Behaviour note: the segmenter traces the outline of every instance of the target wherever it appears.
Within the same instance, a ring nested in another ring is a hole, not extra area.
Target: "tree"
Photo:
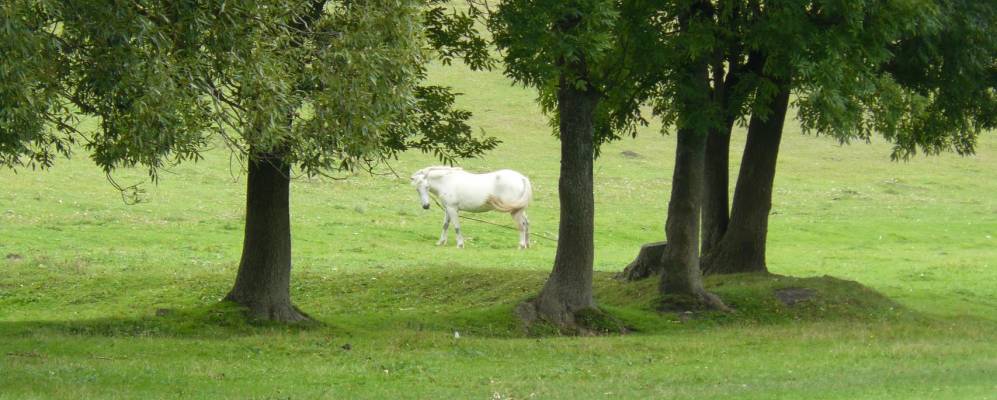
[[[700,217],[702,212],[706,147],[711,132],[722,129],[717,117],[722,114],[711,97],[709,74],[709,53],[698,49],[699,42],[696,34],[704,24],[711,24],[715,10],[708,1],[694,1],[681,4],[674,10],[679,34],[674,41],[670,79],[673,83],[666,85],[662,94],[669,97],[668,103],[677,117],[674,121],[677,132],[677,144],[671,191],[665,228],[667,245],[661,259],[661,277],[659,289],[664,297],[664,307],[695,308],[703,307],[727,309],[721,300],[704,289],[699,268]],[[686,36],[692,40],[683,40]]]
[[[0,63],[0,159],[7,166],[48,167],[58,154],[70,155],[73,143],[82,142],[96,164],[109,174],[118,167],[145,166],[154,181],[160,167],[198,158],[209,142],[218,139],[246,160],[248,169],[245,241],[236,282],[226,298],[245,307],[252,317],[290,322],[307,318],[292,305],[289,294],[291,259],[288,193],[292,167],[309,176],[365,168],[411,147],[434,153],[447,162],[455,157],[473,156],[496,145],[495,139],[473,137],[465,122],[470,114],[453,108],[454,96],[444,87],[420,87],[426,54],[421,25],[424,9],[419,1],[243,0],[209,0],[193,3],[154,0],[101,3],[11,0],[0,7],[0,41],[5,57]],[[473,46],[437,38],[435,44],[463,57]],[[435,32],[447,23],[447,13],[426,13]],[[97,128],[87,131],[77,123],[85,117],[97,121]]]
[[[614,45],[613,29],[617,13],[611,0],[512,0],[501,3],[489,20],[489,27],[505,63],[505,74],[519,83],[536,88],[544,111],[553,115],[552,122],[561,141],[561,161],[558,190],[560,203],[560,217],[558,243],[552,272],[538,296],[518,308],[519,314],[528,322],[538,318],[553,324],[566,331],[584,329],[580,315],[597,310],[592,294],[594,210],[593,177],[593,163],[599,143],[612,138],[606,135],[597,136],[600,120],[600,103],[617,80],[610,73],[614,60],[608,57]]]
[[[994,68],[993,33],[994,7],[976,2],[884,1],[851,4],[797,0],[776,2],[683,0],[657,3],[624,1],[624,9],[636,9],[620,18],[630,42],[653,43],[652,47],[634,53],[641,58],[640,84],[632,103],[614,102],[617,125],[641,111],[637,104],[650,102],[667,125],[675,125],[682,143],[682,125],[694,126],[707,133],[703,178],[701,268],[706,273],[765,271],[765,247],[778,150],[792,92],[804,132],[834,136],[843,142],[868,138],[877,133],[896,143],[894,158],[905,158],[919,149],[931,153],[949,149],[962,153],[971,152],[973,140],[984,127],[993,126]],[[729,201],[728,157],[730,132],[735,122],[747,120],[748,136],[732,205]],[[657,18],[645,18],[648,7],[657,10]],[[682,73],[692,65],[697,66],[694,74]],[[698,99],[695,107],[684,106],[692,99]]]
[[[949,150],[964,154],[972,153],[976,138],[983,130],[996,127],[994,115],[997,43],[994,39],[997,8],[992,2],[919,2],[882,1],[849,7],[827,5],[789,4],[789,9],[770,7],[756,11],[756,25],[746,32],[744,43],[767,43],[750,37],[751,31],[762,32],[766,24],[779,24],[788,40],[756,50],[766,57],[766,69],[787,71],[776,76],[776,94],[765,108],[772,113],[753,113],[748,128],[748,137],[730,215],[729,227],[715,226],[709,250],[704,252],[703,269],[705,273],[725,273],[767,271],[765,259],[766,240],[776,162],[790,91],[797,92],[798,115],[805,133],[828,134],[845,143],[855,139],[867,140],[876,132],[894,143],[893,159],[907,159],[920,149],[929,155]],[[715,192],[727,191],[717,180]],[[726,157],[726,149],[718,150],[718,157]]]
[[[943,92],[928,88],[917,91],[896,72],[895,51],[907,48],[905,39],[938,31],[936,8],[929,2],[882,1],[850,4],[799,0],[774,2],[685,0],[664,2],[623,2],[620,23],[625,43],[651,43],[636,53],[635,88],[630,102],[606,102],[613,107],[610,125],[623,126],[642,120],[639,104],[652,103],[652,111],[677,130],[678,142],[672,192],[666,225],[667,242],[660,264],[651,268],[662,272],[660,290],[668,303],[684,308],[708,307],[725,308],[719,300],[703,289],[699,271],[710,273],[765,271],[765,242],[779,144],[792,93],[796,92],[800,119],[805,131],[833,136],[844,142],[878,133],[895,140],[899,152],[920,147],[931,152],[947,146],[961,152],[967,148],[968,127],[981,126],[964,121],[984,121],[985,107],[967,107],[967,101],[948,101],[950,116],[940,119],[928,104],[944,100]],[[731,210],[727,207],[729,134],[735,121],[748,119],[748,139]],[[966,93],[993,98],[993,46],[984,44],[969,54],[950,56],[946,60],[983,60],[970,68],[978,82],[991,78],[990,84],[960,86]],[[932,76],[930,67],[904,69],[909,77]],[[930,54],[938,43],[929,43],[908,52]],[[992,12],[980,12],[979,8],[970,14],[983,21],[992,21]],[[927,121],[954,120],[961,129]],[[630,270],[631,277],[647,276],[646,272]],[[919,129],[933,132],[929,134],[904,134]],[[967,35],[979,42],[986,35]]]
[[[619,28],[622,44],[614,58],[627,60],[623,67],[631,79],[630,83],[614,93],[607,102],[607,123],[601,128],[635,135],[637,125],[647,124],[642,115],[642,105],[651,104],[653,114],[663,119],[663,126],[674,128],[677,136],[676,158],[665,228],[666,245],[656,263],[640,264],[662,272],[659,289],[663,296],[663,308],[726,308],[721,300],[704,289],[699,268],[700,217],[702,212],[706,148],[711,132],[722,130],[726,119],[725,111],[711,95],[710,66],[716,55],[709,49],[712,24],[717,12],[710,2],[697,0],[666,2],[623,2]],[[630,270],[631,276],[648,276],[647,271]]]

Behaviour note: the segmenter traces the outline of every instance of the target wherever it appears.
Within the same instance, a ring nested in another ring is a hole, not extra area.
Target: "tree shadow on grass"
[[[76,320],[20,321],[0,322],[0,332],[5,335],[35,335],[41,333],[48,333],[81,336],[123,337],[164,337],[221,338],[273,333],[291,333],[323,328],[321,323],[314,322],[290,325],[283,325],[247,319],[243,310],[236,304],[229,302],[220,302],[214,304],[183,309],[150,309],[146,315],[97,318]]]
[[[44,333],[85,336],[120,337],[180,337],[215,339],[242,336],[312,332],[337,336],[380,334],[387,332],[407,332],[501,338],[515,338],[556,335],[527,330],[514,314],[515,306],[538,290],[546,274],[540,271],[437,268],[421,268],[408,270],[344,273],[333,276],[308,273],[299,274],[295,288],[297,304],[318,322],[284,325],[248,319],[237,305],[225,302],[175,309],[149,308],[138,315],[81,320],[0,322],[0,336],[26,336]],[[884,322],[924,318],[879,293],[856,282],[829,277],[798,278],[767,274],[745,274],[708,277],[705,285],[733,308],[734,312],[665,313],[658,311],[659,296],[656,291],[656,279],[628,283],[615,280],[612,273],[596,272],[595,277],[595,295],[601,309],[624,324],[632,334],[661,334],[682,329],[708,329],[714,326],[755,324],[770,325],[842,320],[861,322]]]

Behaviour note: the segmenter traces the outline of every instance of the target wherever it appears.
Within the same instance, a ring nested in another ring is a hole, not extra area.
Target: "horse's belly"
[[[485,212],[495,210],[490,204],[486,203],[485,204],[473,206],[467,206],[467,208],[461,207],[460,210],[465,211],[477,213]]]
[[[494,209],[491,205],[487,200],[487,198],[479,199],[465,199],[458,204],[458,210],[478,213],[483,212],[490,211]]]
[[[470,182],[456,188],[456,195],[453,199],[459,210],[471,212],[482,212],[489,211],[493,209],[488,201],[489,197],[490,189],[476,182]]]

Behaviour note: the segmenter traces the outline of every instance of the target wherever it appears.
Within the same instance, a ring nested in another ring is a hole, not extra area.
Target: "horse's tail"
[[[523,209],[526,208],[532,199],[533,193],[532,189],[532,185],[529,179],[523,176],[524,191],[519,201],[520,205],[519,209]]]
[[[489,205],[494,209],[503,212],[515,212],[526,208],[531,200],[533,195],[531,182],[525,176],[522,177],[523,185],[523,190],[519,198],[513,201],[505,202],[494,196],[489,196],[488,201]]]

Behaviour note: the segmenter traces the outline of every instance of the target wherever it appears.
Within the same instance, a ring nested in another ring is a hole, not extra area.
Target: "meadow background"
[[[422,210],[407,175],[436,162],[431,156],[410,152],[391,164],[400,177],[359,175],[344,180],[298,177],[292,182],[293,301],[322,325],[293,327],[247,325],[230,310],[216,304],[234,281],[243,236],[245,175],[223,146],[206,153],[202,161],[170,168],[157,184],[143,183],[145,202],[127,206],[83,150],[47,171],[0,171],[0,399],[47,398],[681,398],[796,399],[800,398],[997,399],[997,136],[984,134],[974,156],[918,156],[908,162],[890,162],[890,145],[880,140],[843,146],[830,138],[802,136],[795,121],[788,121],[780,153],[769,233],[768,266],[778,277],[738,276],[709,279],[708,286],[740,310],[733,316],[684,317],[653,312],[653,282],[622,284],[611,277],[634,258],[641,243],[662,240],[675,143],[654,124],[632,137],[604,146],[596,165],[596,300],[636,330],[620,337],[538,337],[525,334],[510,314],[513,305],[538,291],[553,262],[555,243],[537,236],[557,237],[559,145],[529,90],[513,86],[499,73],[433,66],[430,79],[464,93],[458,104],[474,112],[473,124],[504,143],[484,157],[459,162],[466,170],[483,171],[511,167],[532,179],[536,198],[528,211],[534,236],[529,251],[518,251],[515,231],[464,220],[465,248],[436,247],[443,212]],[[801,285],[817,288],[822,297],[802,307],[786,308],[771,298],[772,287]],[[123,185],[147,181],[145,170],[119,170],[113,177]],[[735,130],[731,163],[734,181],[745,132]],[[490,213],[474,216],[511,227],[509,215]]]

